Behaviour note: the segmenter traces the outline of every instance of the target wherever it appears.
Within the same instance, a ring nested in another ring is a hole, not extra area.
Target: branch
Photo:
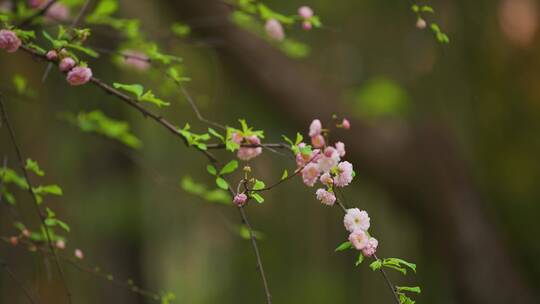
[[[1,260],[0,261],[0,266],[2,266],[11,278],[16,285],[18,286],[18,288],[22,290],[28,300],[31,304],[36,304],[36,303],[33,299],[30,293],[26,288],[16,277],[9,266],[5,261]]]
[[[26,181],[28,185],[28,190],[33,200],[35,209],[37,214],[39,218],[45,234],[48,245],[50,249],[53,254],[56,266],[59,272],[62,282],[65,288],[69,304],[72,303],[71,293],[67,284],[64,272],[60,264],[58,256],[54,246],[52,243],[50,234],[49,229],[45,223],[46,216],[43,213],[40,207],[35,194],[33,188],[29,175],[26,169],[24,159],[20,148],[17,142],[15,134],[8,117],[1,95],[0,96],[0,110],[5,124],[8,130],[9,135],[12,143],[15,149],[16,153],[19,163],[20,168],[24,175]]]

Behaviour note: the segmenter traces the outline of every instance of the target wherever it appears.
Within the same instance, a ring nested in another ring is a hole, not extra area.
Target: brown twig
[[[63,269],[61,265],[54,246],[52,240],[49,230],[45,222],[46,217],[40,207],[35,194],[33,188],[29,175],[26,169],[24,159],[20,148],[17,142],[16,138],[15,133],[11,125],[3,102],[0,94],[0,109],[5,124],[8,130],[8,132],[16,153],[20,168],[23,173],[28,186],[28,191],[31,196],[33,200],[35,209],[37,214],[39,218],[45,234],[47,242],[53,254],[56,266],[59,272],[62,282],[65,288],[69,304],[72,303],[72,298],[71,293],[68,286]]]

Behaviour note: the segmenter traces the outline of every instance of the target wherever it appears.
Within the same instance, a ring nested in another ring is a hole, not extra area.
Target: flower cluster
[[[8,53],[12,53],[18,50],[22,43],[21,41],[14,31],[8,30],[0,30],[0,49],[5,49]]]
[[[262,153],[262,147],[240,147],[237,153],[237,157],[242,160],[248,161],[256,157]],[[244,136],[237,132],[233,132],[232,135],[232,141],[238,144],[259,145],[261,144],[259,137],[255,135]]]
[[[92,78],[93,74],[91,69],[84,64],[78,64],[74,59],[69,56],[65,50],[58,52],[55,50],[51,50],[46,53],[46,58],[51,61],[57,61],[59,68],[62,72],[67,73],[66,79],[68,83],[74,86],[82,85],[88,82]]]
[[[316,196],[323,204],[331,206],[335,203],[336,199],[334,192],[335,187],[344,187],[350,184],[354,176],[353,165],[349,162],[340,160],[346,153],[344,143],[338,142],[331,146],[327,145],[323,133],[322,123],[316,118],[311,124],[309,130],[312,146],[317,149],[311,149],[311,147],[304,143],[298,144],[298,152],[296,155],[296,160],[297,166],[301,172],[303,181],[306,186],[312,187],[319,181],[324,187],[316,190]]]
[[[298,9],[298,14],[302,20],[302,28],[305,30],[311,30],[313,26],[311,20],[314,14],[312,9],[307,6],[303,6]]]
[[[265,26],[265,30],[267,35],[272,39],[278,41],[282,41],[285,37],[285,33],[282,25],[280,21],[274,18],[266,20]],[[310,7],[306,6],[302,6],[298,8],[298,17],[295,18],[300,19],[302,26],[303,30],[310,30],[313,28],[316,17],[314,17],[314,12]]]
[[[370,257],[374,255],[378,246],[378,242],[376,238],[371,237],[368,231],[370,224],[370,220],[369,216],[367,212],[362,210],[362,211],[357,208],[348,209],[344,217],[344,225],[347,231],[351,232],[350,233],[348,238],[353,247],[362,252],[363,256]]]

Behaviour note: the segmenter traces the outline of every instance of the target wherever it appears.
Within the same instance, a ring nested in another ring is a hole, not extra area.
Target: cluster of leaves
[[[212,164],[207,165],[207,170],[211,175],[215,176],[215,182],[218,187],[224,190],[228,190],[230,186],[228,182],[223,178],[226,175],[233,173],[238,167],[238,161],[234,160],[231,160],[218,171],[215,166],[211,165]]]
[[[203,184],[195,182],[191,177],[185,175],[180,182],[180,187],[185,191],[192,194],[200,197],[209,202],[222,203],[220,204],[232,205],[232,199],[228,192],[222,189],[213,189],[209,190],[207,186]]]
[[[416,16],[418,20],[423,20],[427,22],[423,14],[435,14],[435,10],[431,6],[427,5],[419,5],[415,4],[411,6],[411,9]],[[448,35],[441,30],[440,26],[436,23],[430,21],[429,26],[438,42],[444,44],[448,44],[450,41]]]
[[[89,112],[81,112],[76,115],[69,113],[64,113],[61,117],[70,123],[76,126],[84,132],[90,132],[99,134],[112,139],[117,140],[129,147],[137,149],[141,147],[142,145],[141,141],[134,135],[130,132],[130,128],[128,122],[113,119],[106,116],[105,114],[98,110],[96,110]]]
[[[114,88],[122,90],[126,92],[130,93],[136,97],[137,101],[142,102],[146,102],[154,104],[160,108],[165,106],[170,106],[170,103],[162,100],[158,98],[153,94],[152,90],[148,90],[144,93],[144,87],[139,84],[129,84],[113,83]]]

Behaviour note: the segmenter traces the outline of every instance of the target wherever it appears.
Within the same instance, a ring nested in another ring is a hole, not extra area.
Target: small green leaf
[[[288,171],[285,169],[281,177],[281,180],[283,180],[287,178],[288,176]]]
[[[216,175],[217,173],[217,172],[216,168],[212,165],[208,164],[210,165],[206,165],[208,166],[206,167],[208,172],[212,175]]]
[[[382,261],[379,259],[376,260],[369,265],[370,268],[374,271],[379,270],[382,266]]]
[[[26,167],[26,169],[31,171],[37,175],[39,176],[43,176],[45,175],[44,171],[41,170],[37,162],[29,158],[26,161],[25,169]]]
[[[224,179],[221,177],[217,177],[216,179],[216,183],[218,187],[224,190],[228,190],[229,186],[228,182]]]
[[[253,186],[253,190],[260,190],[265,188],[266,186],[264,182],[260,180],[256,180]]]
[[[235,171],[238,167],[238,161],[234,160],[232,160],[223,167],[220,171],[219,175],[229,174]]]
[[[352,248],[352,243],[349,241],[345,241],[347,242],[344,242],[338,246],[335,250],[335,252],[343,251],[347,249]]]
[[[251,193],[250,196],[255,199],[258,203],[263,203],[264,201],[264,199],[260,194],[256,193]]]
[[[123,90],[127,92],[129,92],[133,94],[139,98],[142,96],[144,89],[144,88],[142,85],[138,84],[130,84],[132,85],[117,83],[113,83],[114,88]]]
[[[396,286],[397,291],[401,292],[404,291],[412,292],[420,294],[421,292],[421,288],[418,286],[413,287],[403,286]]]
[[[356,262],[355,261],[355,266],[359,266],[363,261],[364,259],[364,255],[360,252],[358,256],[358,258]]]
[[[225,137],[222,135],[218,133],[218,132],[211,128],[208,128],[208,132],[215,137],[220,139],[223,142],[225,142]]]
[[[151,90],[149,90],[140,97],[139,100],[142,101],[152,103],[159,107],[168,106],[171,104],[168,102],[166,102],[158,98],[153,94]]]

